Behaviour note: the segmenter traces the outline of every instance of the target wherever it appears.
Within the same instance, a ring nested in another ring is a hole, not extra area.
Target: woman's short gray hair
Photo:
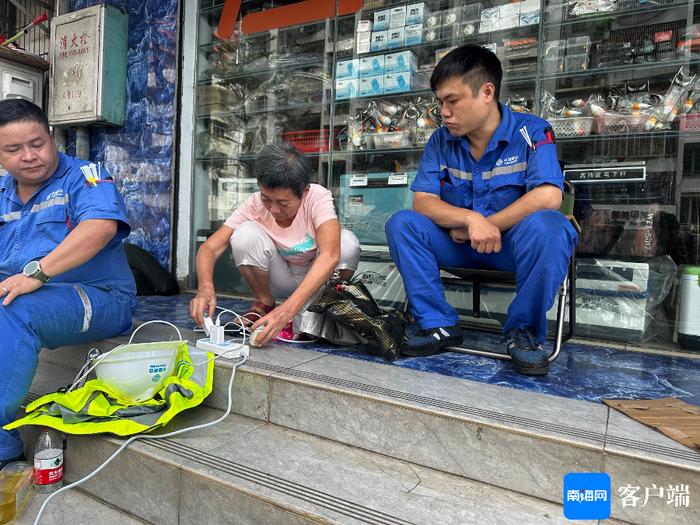
[[[297,197],[301,198],[310,181],[311,163],[307,157],[302,154],[291,144],[284,142],[265,145],[256,159],[253,171],[259,185],[268,188],[287,188],[292,190]]]

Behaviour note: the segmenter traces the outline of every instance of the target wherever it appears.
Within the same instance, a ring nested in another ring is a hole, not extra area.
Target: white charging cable
[[[222,307],[217,306],[216,308],[222,310],[216,318],[216,322],[219,323],[219,320],[222,314],[226,312],[230,313],[236,316],[241,324],[237,326],[245,333],[251,331],[247,327],[243,325],[242,320],[240,315],[233,311]],[[286,343],[301,344],[307,344],[315,342],[319,340],[319,338],[314,338],[303,340],[297,340],[287,339],[277,336],[272,338]],[[235,321],[230,321],[224,325],[224,328],[233,322],[235,325]],[[261,315],[254,312],[251,313],[258,316],[258,318],[262,318]]]
[[[203,429],[217,424],[230,415],[232,406],[232,386],[236,371],[239,366],[246,362],[249,355],[248,347],[245,347],[241,361],[234,364],[228,386],[228,399],[226,411],[222,416],[213,421],[206,423],[160,435],[141,434],[133,436],[126,441],[105,461],[90,474],[77,481],[63,487],[49,495],[42,505],[33,524],[38,525],[42,515],[46,507],[53,497],[72,488],[76,487],[91,479],[102,470],[110,463],[131,443],[139,439],[162,439],[175,436],[189,431]],[[162,321],[167,324],[171,324],[166,321]],[[158,321],[149,321],[149,323],[154,322]]]

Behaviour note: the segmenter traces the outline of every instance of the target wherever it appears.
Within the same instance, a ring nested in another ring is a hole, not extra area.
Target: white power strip
[[[233,341],[225,341],[222,343],[215,343],[211,342],[210,338],[199,338],[196,343],[196,347],[203,350],[211,352],[218,356],[223,355],[223,357],[233,359],[242,357],[244,355],[248,356],[250,351],[248,345],[244,345]]]

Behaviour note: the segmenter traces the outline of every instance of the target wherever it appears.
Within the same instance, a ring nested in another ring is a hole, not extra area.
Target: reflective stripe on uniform
[[[510,174],[527,170],[527,161],[517,163],[507,166],[500,166],[496,167],[492,170],[483,172],[482,176],[482,180],[487,180],[497,176],[503,175]]]
[[[463,171],[458,169],[449,167],[445,165],[440,165],[440,170],[446,169],[449,174],[461,179],[472,181],[472,173]]]
[[[54,206],[65,205],[69,202],[69,195],[67,194],[62,196],[56,197],[37,204],[33,205],[29,211],[29,213],[35,213]],[[22,211],[16,211],[5,214],[0,217],[4,222],[8,222],[22,218]]]
[[[89,328],[92,317],[92,307],[89,298],[83,288],[77,285],[74,287],[78,294],[83,304],[84,309],[84,313],[83,324],[81,332],[87,332]]]

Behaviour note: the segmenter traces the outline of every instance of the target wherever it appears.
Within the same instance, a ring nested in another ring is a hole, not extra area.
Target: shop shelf
[[[676,71],[682,66],[695,67],[700,66],[700,59],[690,59],[659,61],[654,61],[637,64],[624,64],[602,68],[591,68],[586,70],[573,72],[565,72],[553,74],[543,74],[538,77],[542,80],[556,80],[566,78],[585,78],[609,74],[630,73],[638,73],[638,76],[651,77],[668,76],[670,71]],[[587,85],[580,88],[590,90],[591,86]]]
[[[320,102],[315,103],[311,103],[275,106],[275,105],[252,110],[246,110],[243,106],[229,111],[203,112],[198,113],[198,120],[214,118],[223,119],[230,116],[241,117],[249,117],[269,113],[276,113],[297,112],[303,110],[309,110],[308,113],[322,113],[324,109]],[[328,93],[326,96],[330,96]]]
[[[196,84],[203,85],[209,84],[214,80],[218,83],[237,80],[248,79],[260,79],[260,77],[266,77],[275,72],[295,70],[310,67],[319,67],[320,58],[312,60],[291,61],[273,67],[257,68],[253,68],[234,73],[223,75],[217,75],[211,69],[201,73]]]
[[[545,30],[564,28],[578,24],[594,24],[597,22],[601,22],[638,15],[649,15],[653,13],[659,13],[681,7],[687,6],[688,1],[668,0],[661,0],[653,5],[647,5],[653,2],[648,2],[643,6],[629,9],[607,12],[593,13],[585,15],[567,17],[559,20],[550,20],[545,16],[543,25]],[[544,12],[548,12],[546,8]]]

